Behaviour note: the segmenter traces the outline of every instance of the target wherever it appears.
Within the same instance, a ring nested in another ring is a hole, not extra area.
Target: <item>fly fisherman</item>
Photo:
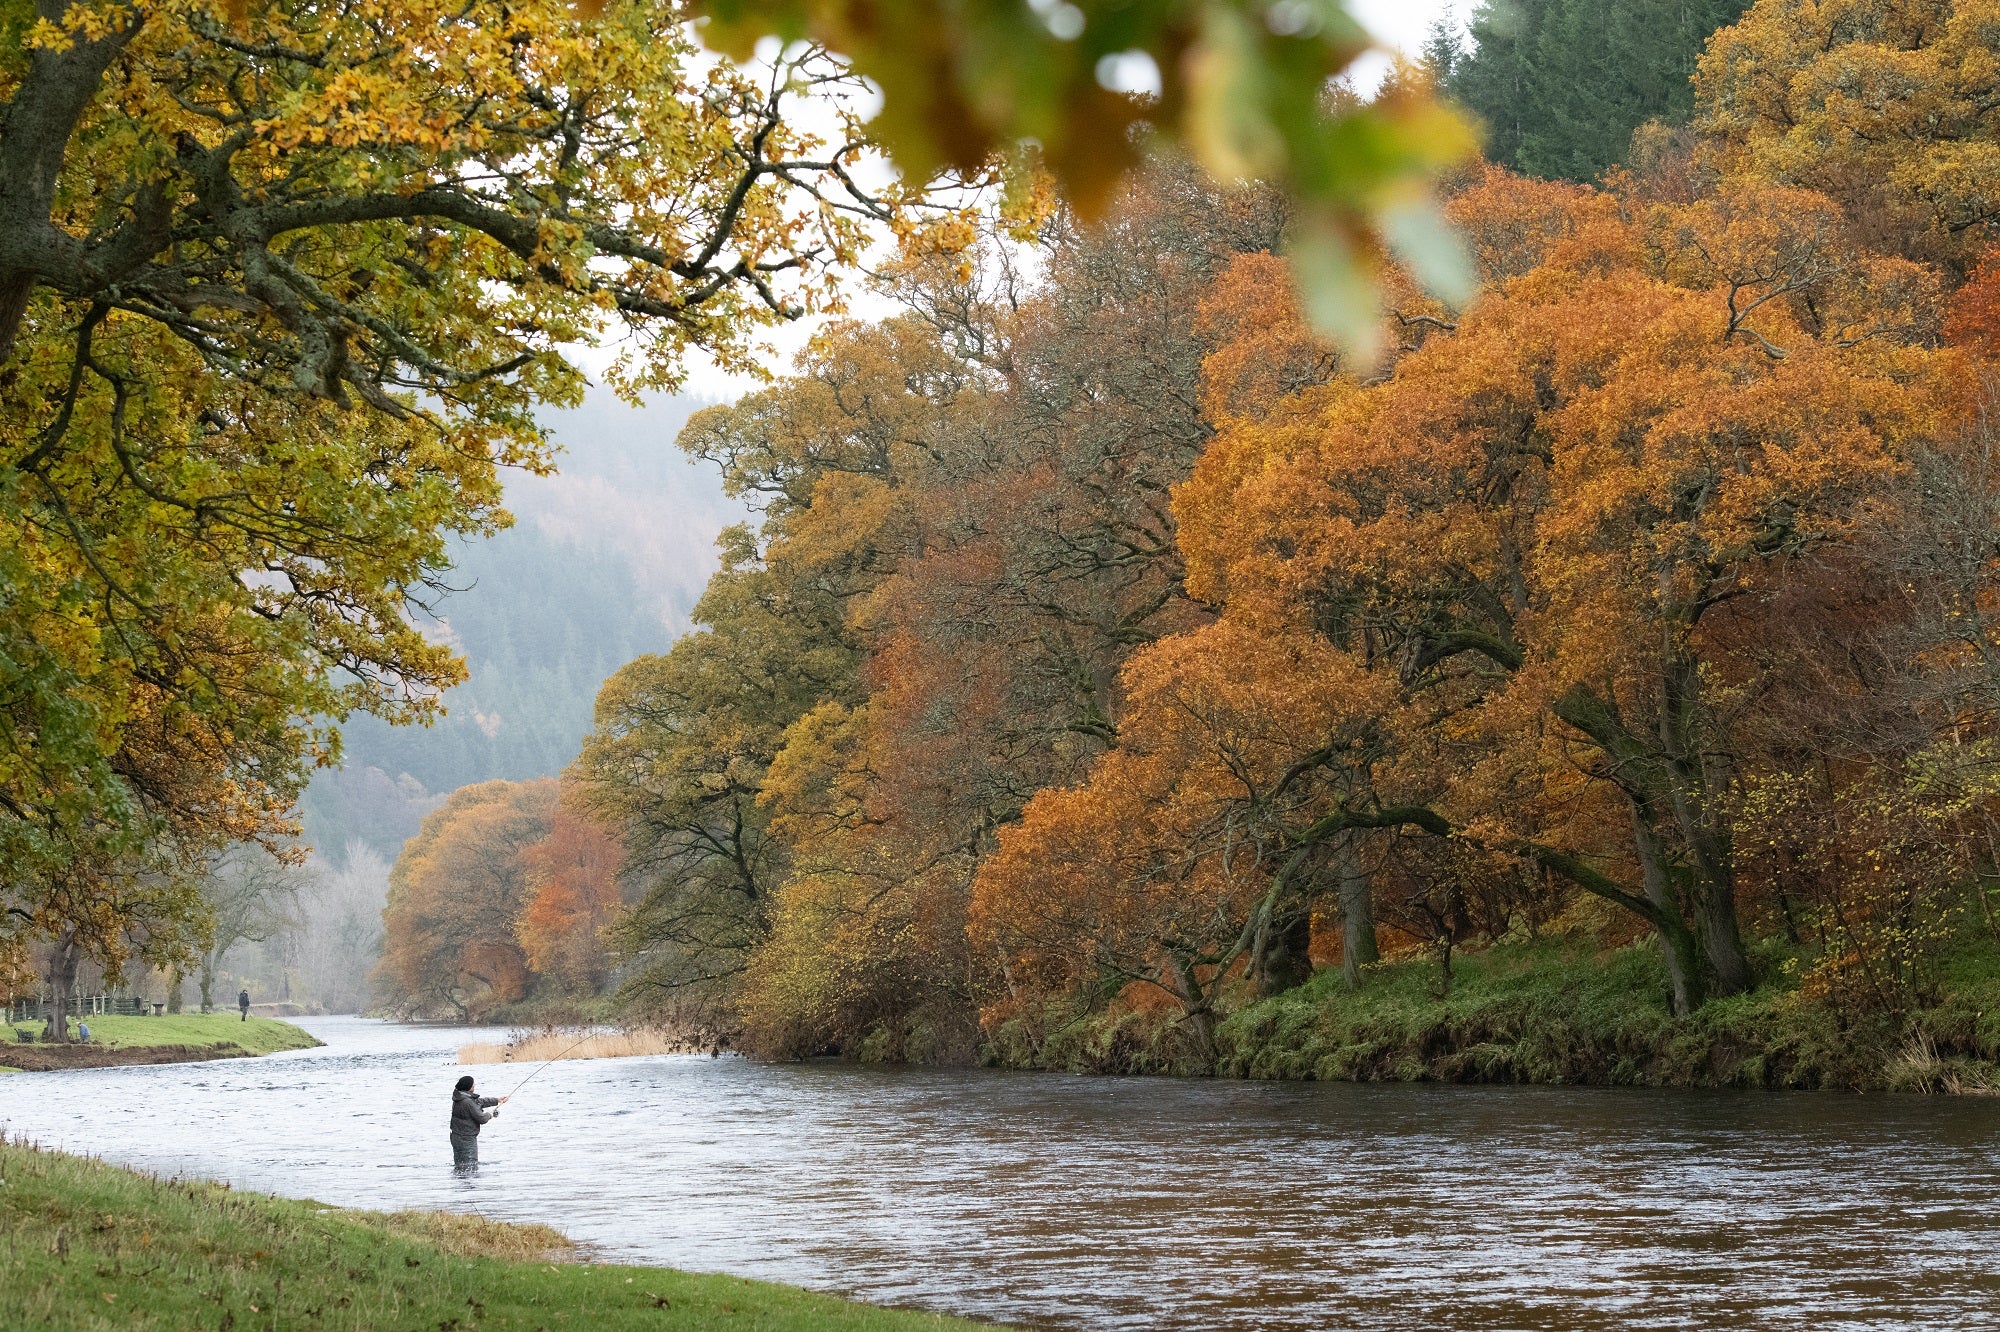
[[[497,1116],[499,1107],[508,1097],[494,1098],[482,1097],[475,1094],[473,1077],[465,1074],[458,1081],[454,1090],[450,1132],[455,1168],[465,1170],[478,1167],[478,1136],[482,1126]]]

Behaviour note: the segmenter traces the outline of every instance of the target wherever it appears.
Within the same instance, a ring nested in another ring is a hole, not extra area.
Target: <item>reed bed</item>
[[[506,1043],[473,1043],[461,1047],[457,1056],[459,1064],[540,1063],[560,1059],[595,1059],[700,1052],[701,1046],[685,1037],[657,1029],[644,1028],[627,1031],[542,1030],[512,1034]]]

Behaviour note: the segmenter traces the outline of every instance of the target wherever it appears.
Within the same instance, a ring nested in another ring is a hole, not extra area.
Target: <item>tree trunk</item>
[[[1179,984],[1185,1030],[1191,1033],[1200,1071],[1212,1074],[1217,1062],[1214,1015],[1210,995],[1199,979],[1197,969],[1190,959],[1174,953],[1171,957],[1171,964]]]
[[[75,929],[67,929],[62,933],[51,954],[49,979],[53,995],[45,1039],[56,1044],[70,1044],[69,1018],[79,961],[79,952]]]
[[[1754,989],[1754,977],[1741,936],[1735,901],[1732,843],[1727,818],[1715,793],[1724,788],[1727,778],[1702,740],[1704,711],[1699,661],[1679,645],[1670,629],[1662,666],[1659,739],[1666,761],[1660,782],[1686,851],[1692,876],[1686,902],[1705,948],[1714,992],[1725,996]]]
[[[1362,981],[1362,968],[1379,960],[1370,878],[1361,858],[1352,833],[1339,840],[1334,852],[1343,927],[1343,978],[1348,989],[1358,989]]]
[[[25,271],[0,271],[0,365],[11,359],[35,284],[33,275]]]
[[[1743,994],[1755,988],[1755,976],[1742,938],[1736,906],[1731,854],[1715,833],[1706,830],[1695,839],[1695,871],[1697,879],[1691,902],[1702,937],[1717,995]]]
[[[1294,899],[1274,908],[1263,916],[1255,933],[1250,962],[1250,971],[1260,997],[1269,997],[1293,988],[1310,978],[1312,967],[1309,954],[1311,935],[1311,908],[1309,900]]]
[[[1676,929],[1671,923],[1657,933],[1670,984],[1670,1006],[1675,1015],[1687,1015],[1706,1000],[1706,987],[1702,960],[1693,935],[1684,925]],[[1674,895],[1665,851],[1648,810],[1637,800],[1630,802],[1635,845],[1647,899],[1675,923],[1683,919],[1682,907]]]
[[[140,26],[136,18],[124,27],[92,37],[39,47],[27,55],[26,70],[7,105],[6,132],[0,139],[0,365],[11,360],[38,275],[30,256],[45,259],[52,250],[64,250],[72,264],[85,258],[79,246],[51,225],[50,216],[67,147],[109,66]],[[39,0],[34,7],[38,18],[60,26],[71,6],[69,0]]]
[[[1779,889],[1777,896],[1783,926],[1787,942],[1795,946],[1800,946],[1804,943],[1796,918],[1796,909],[1789,893]],[[1990,903],[1986,902],[1982,880],[1981,892],[1982,902],[1986,907],[1986,914],[1989,932],[1993,929],[1993,921]]]
[[[1265,895],[1250,915],[1239,941],[1239,950],[1246,959],[1246,973],[1262,998],[1289,990],[1309,978],[1311,972],[1310,949],[1311,900],[1309,895],[1294,887],[1313,852],[1309,845],[1293,851],[1273,876]]]
[[[180,1014],[183,1010],[184,973],[180,966],[175,966],[169,974],[167,1001],[167,1011],[172,1014]]]
[[[1747,993],[1756,987],[1756,976],[1742,937],[1734,897],[1733,884],[1711,885],[1698,899],[1698,914],[1715,982],[1716,993],[1723,995]]]
[[[1707,790],[1711,780],[1695,737],[1699,700],[1699,665],[1669,642],[1660,690],[1657,733],[1649,737],[1626,727],[1612,701],[1579,684],[1554,703],[1555,715],[1592,739],[1612,763],[1633,815],[1635,849],[1642,868],[1646,895],[1660,919],[1653,920],[1665,943],[1676,1012],[1693,1011],[1710,993],[1733,994],[1750,989],[1755,983],[1736,917],[1730,840]],[[1669,810],[1690,864],[1674,866],[1659,827]],[[1686,891],[1675,893],[1676,878]]]
[[[204,1015],[212,1012],[212,994],[215,957],[211,954],[204,956],[201,963],[199,984],[200,998],[200,1010]]]

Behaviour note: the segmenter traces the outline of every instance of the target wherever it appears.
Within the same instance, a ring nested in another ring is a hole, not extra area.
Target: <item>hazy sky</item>
[[[1448,15],[1455,16],[1462,25],[1474,6],[1475,0],[1349,0],[1350,10],[1380,39],[1386,43],[1414,52],[1435,20]]]
[[[1349,9],[1385,45],[1416,54],[1434,21],[1447,17],[1455,18],[1461,29],[1478,0],[1348,0]],[[1373,89],[1388,69],[1387,55],[1368,55],[1358,61],[1353,76],[1355,84],[1364,90]]]

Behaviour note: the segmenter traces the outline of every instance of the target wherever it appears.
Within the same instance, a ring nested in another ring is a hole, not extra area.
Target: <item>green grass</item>
[[[236,1013],[183,1014],[157,1016],[101,1016],[84,1018],[91,1029],[93,1043],[119,1048],[179,1045],[206,1047],[234,1044],[254,1055],[316,1046],[319,1042],[299,1027],[277,1019],[254,1016],[243,1022]],[[16,1038],[14,1025],[0,1026],[0,1041],[13,1042]],[[38,1021],[21,1025],[39,1035],[46,1024]]]
[[[1876,1090],[1983,1090],[2000,1082],[2000,1005],[1995,1000],[1996,958],[1970,955],[1956,961],[1961,980],[1932,1005],[1898,1012],[1804,996],[1787,982],[1777,946],[1766,948],[1759,970],[1775,979],[1753,993],[1712,1001],[1685,1018],[1669,1014],[1665,972],[1655,944],[1643,942],[1609,952],[1567,941],[1495,947],[1460,958],[1448,994],[1432,961],[1397,962],[1374,969],[1360,991],[1347,991],[1337,973],[1322,973],[1305,987],[1244,1008],[1222,1025],[1220,1071],[1250,1077]]]
[[[976,1325],[943,1316],[881,1309],[777,1285],[658,1269],[581,1263],[576,1248],[554,1230],[432,1213],[370,1214],[240,1192],[214,1184],[165,1181],[77,1157],[0,1143],[0,1325],[10,1329],[217,1329],[435,1330],[451,1332],[726,1329],[762,1332],[944,1332]]]
[[[1712,1001],[1685,1018],[1670,1015],[1664,966],[1652,941],[1609,950],[1582,938],[1510,943],[1456,955],[1448,990],[1434,959],[1418,956],[1371,967],[1358,991],[1347,989],[1337,968],[1322,970],[1303,986],[1263,1001],[1246,1001],[1219,1024],[1212,1049],[1199,1049],[1172,1012],[1101,1012],[1048,1026],[1033,1043],[1020,1030],[998,1032],[990,1053],[997,1063],[1103,1073],[1207,1073],[1249,1078],[1938,1091],[2000,1090],[2000,945],[1970,938],[1940,964],[1932,998],[1894,1012],[1856,999],[1808,998],[1791,982],[1784,947],[1770,942],[1757,949],[1759,972],[1772,979],[1754,993]]]

